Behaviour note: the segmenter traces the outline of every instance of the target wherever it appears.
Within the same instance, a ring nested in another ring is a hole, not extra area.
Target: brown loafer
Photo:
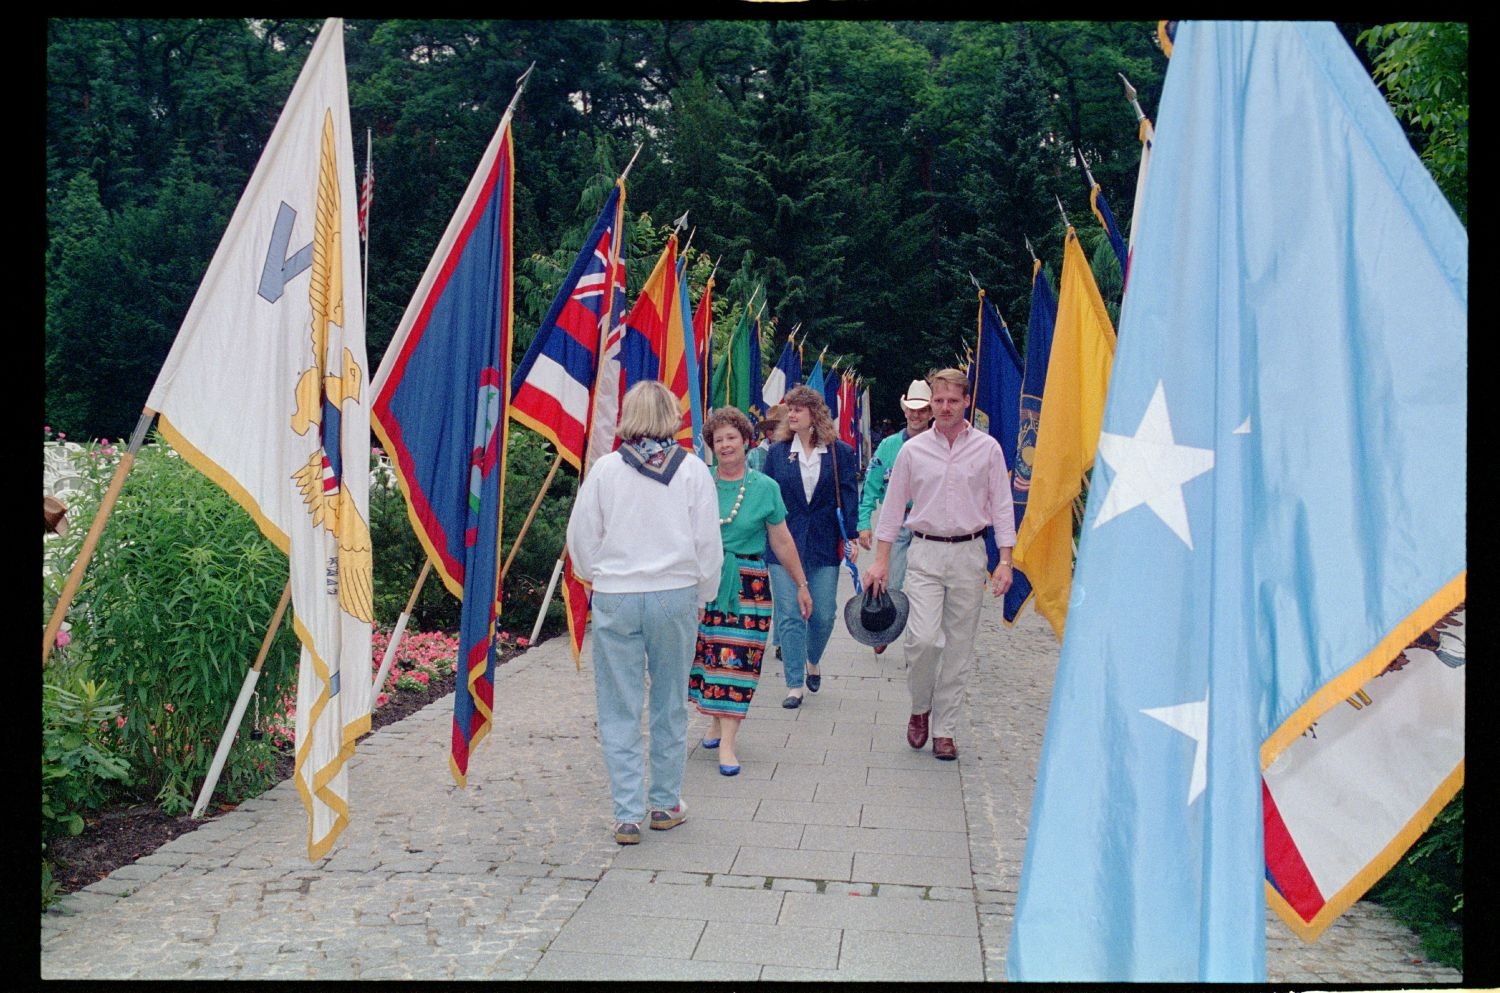
[[[933,737],[933,750],[935,757],[941,760],[957,760],[958,754],[953,738]]]
[[[921,714],[914,714],[909,718],[907,737],[908,744],[914,749],[921,749],[926,743],[928,739],[929,721],[929,713],[925,712]]]

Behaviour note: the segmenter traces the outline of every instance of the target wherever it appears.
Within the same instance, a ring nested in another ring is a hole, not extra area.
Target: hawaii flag
[[[430,261],[386,353],[375,381],[375,428],[390,455],[416,533],[446,587],[462,600],[458,674],[450,748],[450,772],[460,787],[466,785],[470,755],[490,729],[493,708],[495,622],[501,597],[499,569],[512,331],[512,200],[514,160],[508,107]]]
[[[1007,962],[1008,978],[1036,982],[1265,982],[1267,861],[1278,817],[1308,862],[1306,878],[1281,877],[1295,917],[1356,898],[1361,884],[1393,862],[1462,780],[1465,710],[1457,608],[1466,593],[1468,237],[1357,57],[1333,24],[1301,22],[1182,23],[1168,70],[1135,256],[1043,746]],[[1425,658],[1393,666],[1401,652],[1433,628]]]
[[[359,271],[357,201],[341,19],[325,23],[202,281],[146,405],[160,414],[161,431],[177,451],[236,498],[271,541],[289,555],[295,630],[301,643],[296,720],[295,782],[309,814],[308,853],[312,860],[325,856],[348,821],[347,764],[358,736],[368,730],[371,693],[372,556],[367,511],[370,442],[364,320]]]

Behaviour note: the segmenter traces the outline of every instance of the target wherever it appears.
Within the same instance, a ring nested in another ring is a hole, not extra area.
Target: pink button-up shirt
[[[934,427],[913,437],[902,445],[891,473],[874,537],[883,541],[895,541],[903,524],[902,511],[909,499],[913,504],[903,523],[911,531],[940,536],[970,535],[993,524],[998,547],[1013,547],[1016,539],[1010,481],[1004,454],[997,441],[967,424],[952,444]]]

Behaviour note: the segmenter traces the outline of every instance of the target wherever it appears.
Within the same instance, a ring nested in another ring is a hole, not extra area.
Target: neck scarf
[[[625,463],[646,477],[667,486],[682,463],[687,450],[670,440],[642,438],[631,442],[622,442],[619,449]]]

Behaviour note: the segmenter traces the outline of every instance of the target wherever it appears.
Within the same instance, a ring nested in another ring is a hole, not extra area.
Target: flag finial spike
[[[722,255],[717,259],[716,259],[707,280],[712,281],[719,265],[722,260]]]
[[[644,142],[638,144],[636,149],[627,165],[621,174],[620,181],[623,182],[644,146]]]
[[[1038,259],[1029,240],[1029,236],[1023,235],[1023,239],[1027,249],[1034,263],[1039,260]]]
[[[1122,72],[1116,73],[1121,79],[1125,89],[1125,94],[1127,99],[1131,104],[1135,111],[1138,123],[1146,117],[1137,99],[1138,94],[1136,89]]]
[[[1068,219],[1059,197],[1055,193],[1055,199],[1061,215],[1064,221],[1066,227],[1071,227],[1071,223]]]
[[[516,81],[516,89],[512,98],[507,107],[505,114],[508,115],[512,113],[520,98],[524,89],[527,79],[537,64],[533,61],[526,71],[519,76]]]
[[[1091,190],[1097,184],[1093,177],[1085,155],[1081,148],[1075,146],[1075,151],[1082,166],[1085,172],[1086,177]]]
[[[975,289],[982,293],[983,293],[983,288],[978,279],[971,271],[968,271],[968,275]]]
[[[684,211],[684,213],[673,222],[673,227],[674,233],[679,231],[683,228],[687,226],[689,211]]]

